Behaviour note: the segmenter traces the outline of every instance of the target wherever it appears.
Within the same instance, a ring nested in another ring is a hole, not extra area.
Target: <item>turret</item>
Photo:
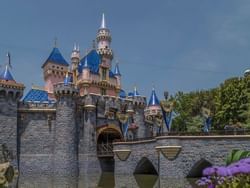
[[[56,187],[77,187],[78,167],[77,146],[78,148],[77,142],[78,134],[77,129],[78,131],[77,125],[75,121],[76,107],[76,99],[78,95],[78,90],[73,83],[69,75],[67,74],[64,80],[64,82],[56,84],[54,90],[57,101],[56,118],[55,130],[54,137],[54,144],[53,175],[53,179],[55,183]]]
[[[74,46],[74,47],[71,54],[72,71],[73,75],[73,83],[76,83],[78,74],[77,69],[80,62],[80,50],[79,46],[77,47],[75,43]]]
[[[115,66],[114,75],[115,77],[117,82],[116,87],[117,96],[121,95],[120,94],[121,86],[121,73],[120,72],[118,63],[117,62]]]
[[[147,122],[151,124],[152,128],[152,130],[151,134],[155,134],[154,135],[160,132],[161,131],[163,131],[162,122],[162,112],[160,102],[157,96],[154,88],[153,87],[150,99],[148,104],[144,112],[145,116]]]
[[[66,71],[67,72],[69,64],[67,62],[62,55],[58,48],[55,46],[49,56],[45,62],[42,67],[43,69],[45,85],[45,89],[48,93],[49,95],[49,97],[54,98],[53,94],[54,90],[54,89],[53,85],[57,83],[63,82]]]
[[[111,62],[113,58],[113,53],[111,48],[110,47],[111,39],[111,35],[109,30],[106,26],[106,23],[104,14],[103,13],[102,18],[101,27],[99,28],[96,39],[97,43],[97,51],[98,53],[101,57],[101,61],[100,66],[99,73],[101,76],[101,80],[104,81],[108,81],[109,79],[109,71],[111,66]]]
[[[128,94],[128,99],[132,100],[134,112],[133,119],[134,125],[138,127],[137,132],[137,137],[141,138],[144,137],[148,136],[147,131],[147,127],[145,127],[144,120],[144,109],[146,105],[146,97],[140,95],[137,89],[137,87],[134,87],[134,90]]]
[[[4,160],[11,162],[12,162],[14,166],[17,166],[17,131],[18,133],[17,126],[17,109],[18,103],[22,96],[23,95],[24,85],[16,82],[10,71],[11,64],[10,59],[10,55],[8,52],[7,57],[8,57],[8,61],[4,68],[4,69],[0,74],[0,120],[1,118],[0,125],[1,134],[0,139],[1,147],[5,146],[6,150],[8,150],[4,152],[7,152],[12,155],[8,156],[11,157]]]
[[[87,90],[90,86],[91,81],[90,78],[90,68],[88,62],[88,57],[87,54],[84,58],[84,62],[81,61],[81,62],[78,68],[79,74],[77,84],[80,90],[80,96],[86,95],[88,92]]]
[[[160,103],[155,91],[154,87],[152,90],[151,96],[147,107],[145,110],[145,116],[147,117],[152,116],[150,117],[157,116],[161,116],[162,114]]]
[[[97,43],[97,49],[100,55],[104,56],[112,60],[113,56],[112,49],[111,51],[110,44],[112,39],[111,36],[110,31],[106,26],[105,16],[103,13],[102,18],[102,20],[101,25],[98,31],[96,39]]]

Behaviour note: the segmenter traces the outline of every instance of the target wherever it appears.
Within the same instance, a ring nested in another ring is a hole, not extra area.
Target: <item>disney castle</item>
[[[156,134],[157,127],[156,118],[161,119],[162,115],[161,106],[153,88],[149,102],[146,101],[146,97],[140,95],[136,88],[131,92],[126,93],[122,88],[121,74],[117,63],[112,70],[112,62],[114,55],[111,45],[112,38],[110,31],[106,25],[104,16],[103,14],[100,28],[98,30],[95,44],[91,50],[82,58],[78,46],[74,46],[71,56],[71,63],[67,62],[56,45],[42,66],[44,79],[45,84],[43,88],[34,87],[23,97],[23,93],[25,86],[21,83],[17,82],[11,74],[10,63],[5,66],[0,76],[0,141],[1,147],[7,150],[8,156],[1,160],[8,160],[16,167],[21,175],[28,175],[41,174],[55,177],[54,182],[57,177],[71,177],[71,181],[81,175],[114,170],[114,158],[112,142],[116,140],[136,139],[144,137],[148,137]]]

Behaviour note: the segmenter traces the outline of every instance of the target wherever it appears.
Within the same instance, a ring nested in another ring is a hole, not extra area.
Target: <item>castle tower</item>
[[[53,93],[54,93],[54,89],[53,85],[60,82],[63,82],[65,75],[68,69],[69,64],[67,62],[62,55],[58,48],[55,46],[47,59],[43,65],[42,64],[44,78],[45,84],[45,89],[48,93],[50,98],[54,98]]]
[[[136,126],[138,126],[137,132],[137,136],[138,138],[142,138],[148,136],[147,132],[147,128],[144,123],[144,109],[146,105],[146,97],[140,95],[137,89],[137,87],[134,87],[134,91],[131,93],[129,93],[129,98],[132,99],[134,108],[134,113],[133,118],[134,116],[134,122]]]
[[[145,117],[148,121],[152,122],[152,133],[155,134],[159,131],[156,131],[162,128],[162,124],[158,122],[157,121],[157,120],[162,119],[162,112],[160,102],[157,96],[154,87],[152,90],[150,99],[148,104],[145,110]]]
[[[117,81],[116,89],[117,95],[118,97],[120,95],[121,87],[121,73],[120,72],[118,63],[116,63],[114,73],[114,75]]]
[[[97,51],[101,57],[101,62],[99,72],[101,81],[108,81],[109,79],[109,71],[111,67],[111,62],[113,58],[113,53],[111,47],[110,49],[111,40],[111,36],[110,31],[106,26],[105,16],[103,13],[102,18],[102,20],[101,25],[98,31],[96,39],[97,43]]]
[[[17,126],[17,110],[18,102],[21,98],[23,94],[24,86],[24,85],[15,81],[10,71],[11,64],[10,59],[10,55],[8,52],[7,56],[8,58],[8,62],[0,75],[0,120],[1,118],[0,124],[0,128],[1,132],[0,137],[0,147],[5,150],[9,154],[6,156],[4,156],[4,161],[1,162],[5,162],[9,161],[12,162],[14,166],[17,166],[17,159],[18,161],[17,154],[17,131],[18,133]]]
[[[98,174],[102,171],[101,170],[100,164],[97,157],[97,148],[96,141],[97,137],[96,128],[97,124],[96,104],[97,102],[95,98],[91,95],[86,95],[84,96],[83,117],[83,133],[80,138],[80,142],[79,157],[80,175],[92,174]]]
[[[78,134],[77,129],[78,131],[77,125],[75,121],[76,105],[76,98],[78,95],[78,90],[72,82],[72,78],[67,74],[65,78],[63,83],[56,84],[54,90],[57,101],[56,118],[55,130],[54,139],[54,155],[53,168],[54,172],[53,177],[55,183],[57,187],[77,187],[78,167],[78,159],[77,155],[78,147]]]
[[[162,113],[160,103],[155,91],[155,90],[153,87],[151,94],[151,95],[147,108],[145,110],[145,114],[146,118],[148,116],[161,116]]]
[[[77,80],[78,73],[77,69],[80,62],[80,50],[79,45],[77,48],[75,43],[74,46],[71,56],[72,69],[73,77],[73,83],[75,84]]]

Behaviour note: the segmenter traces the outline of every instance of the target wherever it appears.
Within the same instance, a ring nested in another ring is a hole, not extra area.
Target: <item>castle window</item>
[[[104,69],[103,67],[102,72],[102,80],[107,80],[107,69]]]
[[[58,65],[57,68],[58,69],[59,69]]]
[[[106,89],[101,88],[101,95],[106,95]]]

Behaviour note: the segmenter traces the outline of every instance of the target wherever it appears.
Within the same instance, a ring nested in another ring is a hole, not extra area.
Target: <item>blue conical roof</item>
[[[79,64],[78,68],[78,72],[81,73],[82,73],[83,68],[85,67],[86,60],[87,58],[87,63],[88,67],[90,70],[90,72],[95,74],[99,73],[99,65],[101,60],[99,55],[96,50],[95,51],[94,49],[90,51],[86,56],[82,58]]]
[[[15,81],[13,77],[10,72],[9,67],[10,66],[6,65],[5,69],[0,75],[0,79],[2,80],[6,80],[11,81],[9,80]]]
[[[65,66],[69,66],[69,65],[62,55],[58,48],[54,47],[56,48],[53,48],[53,49],[49,56],[45,62],[42,67],[44,67],[46,63],[51,62],[61,65]]]
[[[114,75],[121,76],[118,63],[115,65]]]
[[[101,58],[97,51],[94,49],[92,49],[87,55],[82,58],[78,66],[78,72],[81,73],[83,72],[81,71],[85,68],[86,58],[87,60],[87,66],[90,70],[91,73],[94,74],[99,74],[99,66],[101,62]],[[110,69],[109,74],[109,76],[112,77],[114,77],[114,75],[112,71]]]
[[[148,105],[149,106],[156,106],[160,105],[160,103],[156,95],[155,90],[153,87],[151,95]]]

